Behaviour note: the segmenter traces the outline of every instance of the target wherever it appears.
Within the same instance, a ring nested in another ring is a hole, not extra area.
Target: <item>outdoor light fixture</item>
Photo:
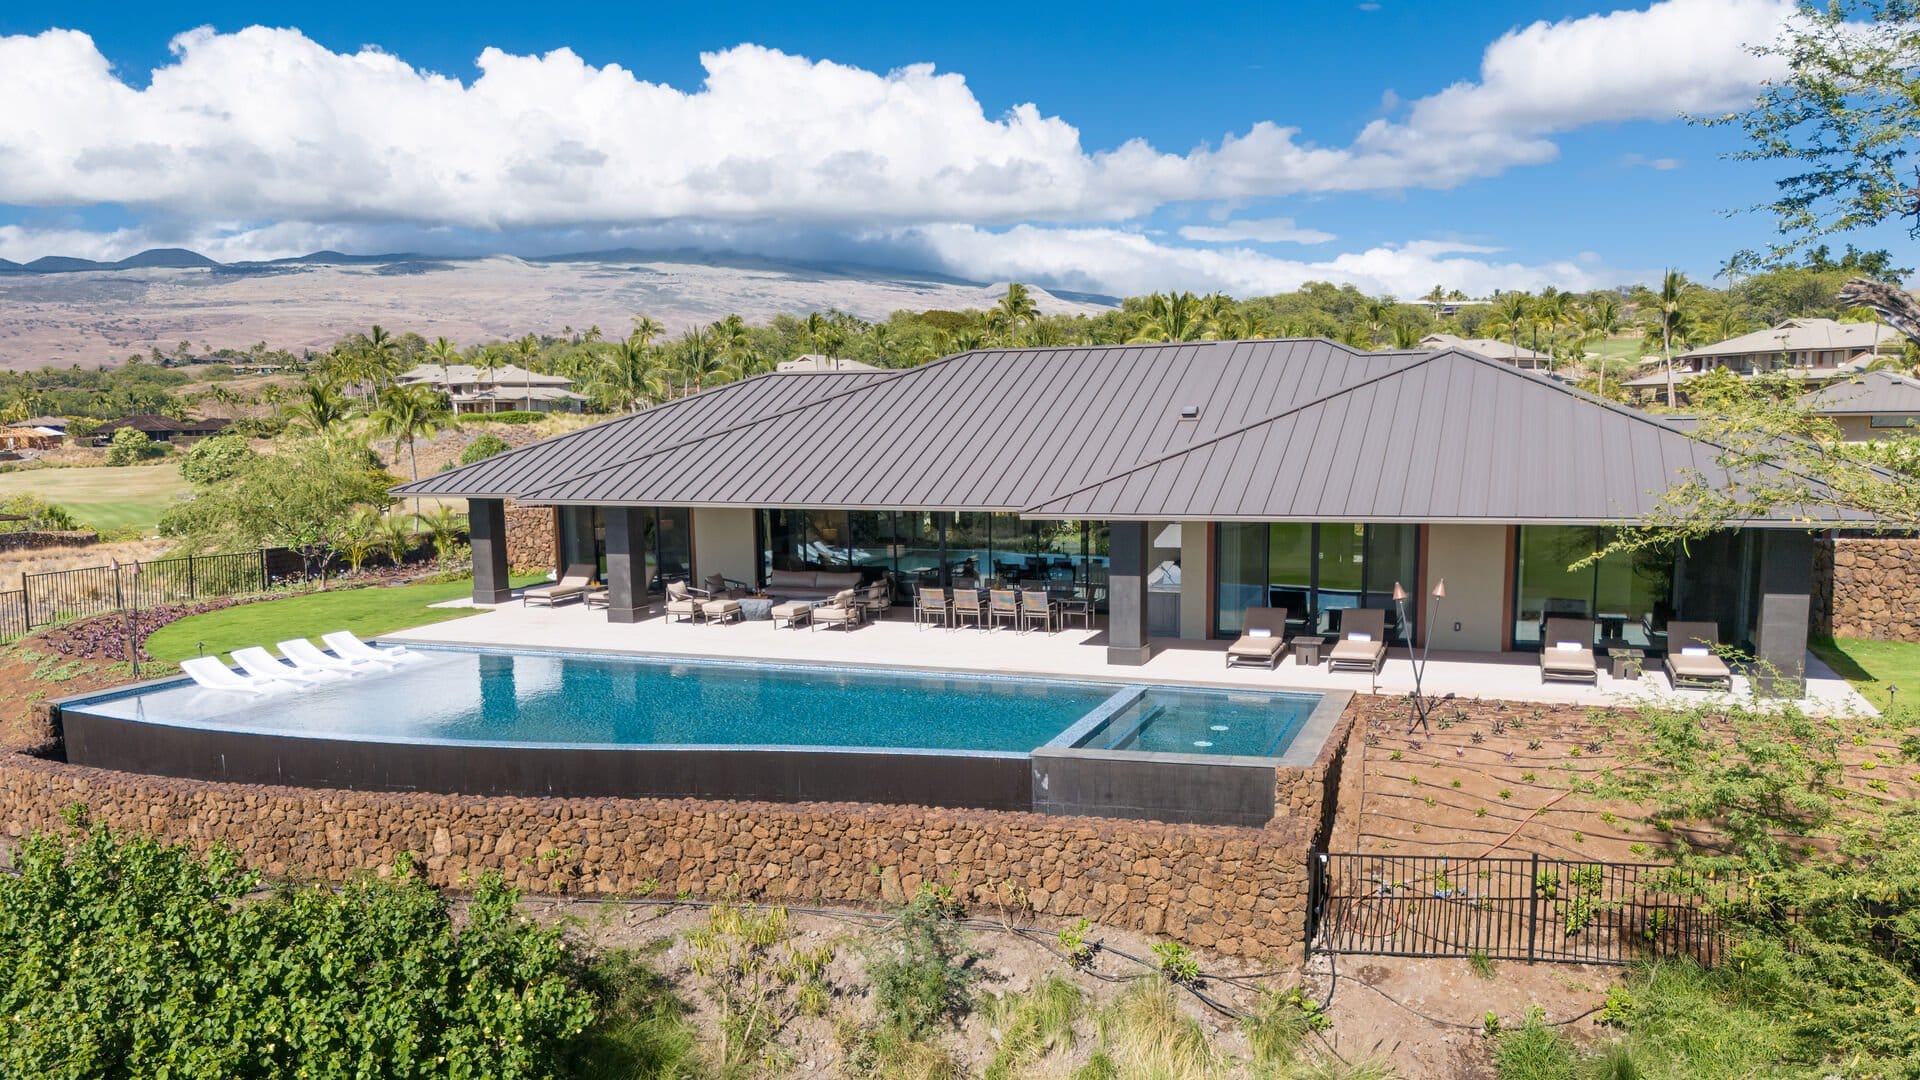
[[[1434,703],[1423,693],[1423,680],[1431,645],[1430,634],[1418,654],[1415,653],[1413,638],[1409,632],[1406,643],[1414,679],[1414,687],[1410,693],[1411,719],[1408,730],[1409,735],[1415,728],[1428,729],[1428,717]],[[1391,592],[1403,630],[1410,627],[1405,603],[1412,597],[1397,580]],[[1442,577],[1430,593],[1432,601],[1429,611],[1430,615],[1437,611],[1440,602],[1447,597],[1445,581]]]

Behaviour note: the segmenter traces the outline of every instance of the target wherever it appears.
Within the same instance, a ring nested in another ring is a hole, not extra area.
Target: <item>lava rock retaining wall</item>
[[[1816,545],[1812,605],[1812,633],[1824,635],[1894,641],[1920,641],[1920,539],[1900,537],[1856,537],[1840,536]]]

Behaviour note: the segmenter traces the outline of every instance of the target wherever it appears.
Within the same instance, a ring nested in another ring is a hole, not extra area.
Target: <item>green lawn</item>
[[[302,636],[317,640],[321,634],[347,628],[364,639],[402,629],[468,616],[477,613],[469,608],[432,608],[427,605],[470,595],[471,581],[465,580],[393,587],[375,587],[306,593],[275,600],[246,604],[179,620],[154,632],[145,643],[155,660],[174,662],[202,654],[228,654],[233,649],[256,644],[272,648],[276,642]],[[540,575],[513,578],[516,587],[543,579]]]
[[[111,467],[40,468],[0,474],[0,499],[27,491],[63,508],[88,527],[104,531],[133,527],[151,536],[163,511],[190,489],[172,460],[154,465]]]
[[[1890,701],[1888,686],[1897,687],[1903,701],[1909,702],[1920,701],[1920,643],[1878,641],[1859,639],[1816,639],[1810,642],[1810,649],[1840,676],[1846,679],[1877,707],[1885,707]]]

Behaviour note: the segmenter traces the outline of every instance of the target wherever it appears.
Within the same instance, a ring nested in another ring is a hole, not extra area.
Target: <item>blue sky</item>
[[[538,252],[611,246],[700,246],[915,266],[985,280],[1013,277],[1120,293],[1172,286],[1258,292],[1312,277],[1352,280],[1373,291],[1611,284],[1676,264],[1707,277],[1731,251],[1768,242],[1769,219],[1725,212],[1767,197],[1770,168],[1725,160],[1739,136],[1678,121],[1679,109],[1724,109],[1744,100],[1771,70],[1742,47],[1776,28],[1785,0],[1670,0],[1650,5],[1323,3],[1182,9],[1163,4],[1019,7],[722,5],[320,4],[147,6],[14,0],[0,9],[0,90],[24,105],[0,126],[0,256],[110,255],[175,241],[226,258],[288,254],[311,247]],[[525,62],[477,63],[488,49]]]

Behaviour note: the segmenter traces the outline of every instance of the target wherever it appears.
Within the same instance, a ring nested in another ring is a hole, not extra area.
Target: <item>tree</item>
[[[1145,309],[1136,323],[1129,343],[1175,342],[1200,340],[1205,328],[1200,299],[1190,292],[1171,294],[1153,293],[1147,299]]]
[[[421,384],[399,385],[388,386],[381,394],[379,406],[370,418],[374,434],[381,437],[393,437],[397,448],[404,444],[408,452],[411,480],[418,480],[416,442],[419,437],[433,438],[441,426],[452,421],[452,415],[443,394]],[[415,498],[415,513],[419,512],[419,499]]]
[[[236,435],[219,435],[202,440],[190,448],[183,456],[179,466],[180,473],[190,484],[203,485],[216,483],[230,477],[253,452],[244,438]]]
[[[1032,296],[1028,286],[1019,282],[1010,282],[1006,292],[996,305],[996,309],[1003,317],[1008,327],[1018,327],[1032,324],[1039,315],[1038,307]]]
[[[1530,297],[1524,292],[1509,292],[1498,295],[1494,305],[1494,316],[1498,326],[1505,330],[1513,347],[1518,350],[1521,333],[1531,316],[1532,307]]]
[[[427,356],[441,367],[442,382],[448,382],[448,369],[462,358],[456,345],[445,336],[437,337],[427,350]]]
[[[613,343],[602,351],[593,376],[587,387],[588,395],[602,408],[616,408],[624,412],[633,411],[648,403],[663,400],[667,393],[665,378],[659,367],[657,354],[640,331],[636,331],[624,341]]]
[[[513,353],[519,361],[522,369],[525,394],[525,408],[529,411],[533,410],[531,390],[531,377],[533,361],[539,350],[539,341],[533,334],[527,334],[513,343]]]
[[[1693,287],[1683,272],[1670,269],[1663,274],[1661,287],[1649,315],[1649,334],[1657,337],[1661,345],[1665,372],[1666,404],[1670,409],[1676,405],[1676,393],[1672,351],[1674,343],[1685,339],[1688,326],[1688,313],[1685,306],[1688,291]]]
[[[130,465],[163,454],[166,445],[153,442],[146,433],[131,427],[122,427],[115,430],[110,440],[105,460],[108,466],[121,466]]]
[[[338,384],[330,378],[315,374],[302,380],[293,403],[287,411],[293,425],[311,434],[322,437],[328,437],[335,426],[348,418],[350,411],[349,403],[339,392]]]
[[[292,549],[301,555],[307,577],[337,549],[355,511],[362,506],[385,507],[393,502],[387,491],[398,479],[385,472],[367,446],[341,439],[308,439],[247,459],[222,482],[196,490],[192,498],[169,509],[160,522],[163,535],[179,538],[187,548],[206,551],[278,546]]]
[[[485,432],[474,440],[462,453],[459,459],[459,465],[468,465],[508,451],[512,448],[505,440],[490,432]]]

